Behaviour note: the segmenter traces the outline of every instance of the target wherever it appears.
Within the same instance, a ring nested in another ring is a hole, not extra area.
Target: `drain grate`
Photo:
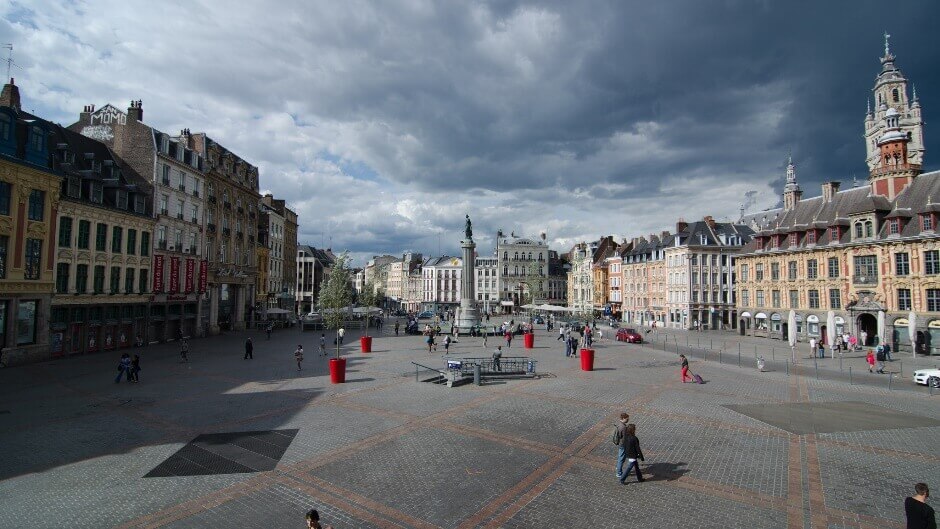
[[[297,433],[297,429],[204,434],[197,437],[146,474],[144,478],[159,477],[211,475],[258,472],[274,469]]]

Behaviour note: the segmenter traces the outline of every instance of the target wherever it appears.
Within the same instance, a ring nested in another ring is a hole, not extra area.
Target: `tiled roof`
[[[821,230],[816,241],[817,245],[829,244],[831,233],[827,228],[834,226],[850,227],[853,216],[876,213],[879,219],[895,217],[905,220],[922,213],[940,213],[940,170],[918,175],[893,201],[879,195],[873,195],[869,185],[836,192],[828,203],[821,196],[800,200],[791,211],[778,208],[744,216],[740,222],[755,230],[758,236],[785,235],[796,231],[800,234],[798,242],[794,248],[806,246],[805,232],[810,229]],[[920,222],[904,222],[900,234],[891,237],[906,237],[920,235]],[[880,222],[879,231],[874,238],[880,240],[888,237],[888,222]],[[852,240],[850,229],[843,229],[839,243],[846,243]],[[785,237],[777,249],[790,249],[788,237]],[[756,250],[756,242],[745,246],[744,251]]]

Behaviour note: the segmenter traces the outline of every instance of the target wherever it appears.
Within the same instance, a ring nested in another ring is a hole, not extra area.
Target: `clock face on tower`
[[[453,259],[452,261],[452,265],[454,266],[458,266],[459,264],[459,260],[457,259]]]

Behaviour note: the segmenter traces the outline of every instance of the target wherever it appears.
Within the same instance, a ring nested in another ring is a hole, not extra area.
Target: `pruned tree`
[[[320,289],[319,302],[323,312],[323,317],[326,327],[335,331],[342,327],[347,315],[346,311],[353,301],[349,286],[350,282],[350,271],[348,267],[349,257],[347,252],[343,252],[336,260],[327,280]],[[336,345],[335,356],[339,359],[339,341],[335,339]]]

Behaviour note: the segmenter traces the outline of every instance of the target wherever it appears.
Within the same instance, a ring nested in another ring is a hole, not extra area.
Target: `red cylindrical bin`
[[[534,346],[534,333],[530,332],[524,334],[524,348],[528,349],[532,349]]]
[[[580,351],[581,370],[586,371],[593,371],[594,357],[595,352],[593,349],[583,348]]]
[[[329,367],[331,382],[332,383],[336,384],[345,382],[345,376],[346,360],[343,358],[334,358],[329,360]]]
[[[361,351],[364,353],[370,353],[372,344],[372,336],[361,336],[360,339]]]

